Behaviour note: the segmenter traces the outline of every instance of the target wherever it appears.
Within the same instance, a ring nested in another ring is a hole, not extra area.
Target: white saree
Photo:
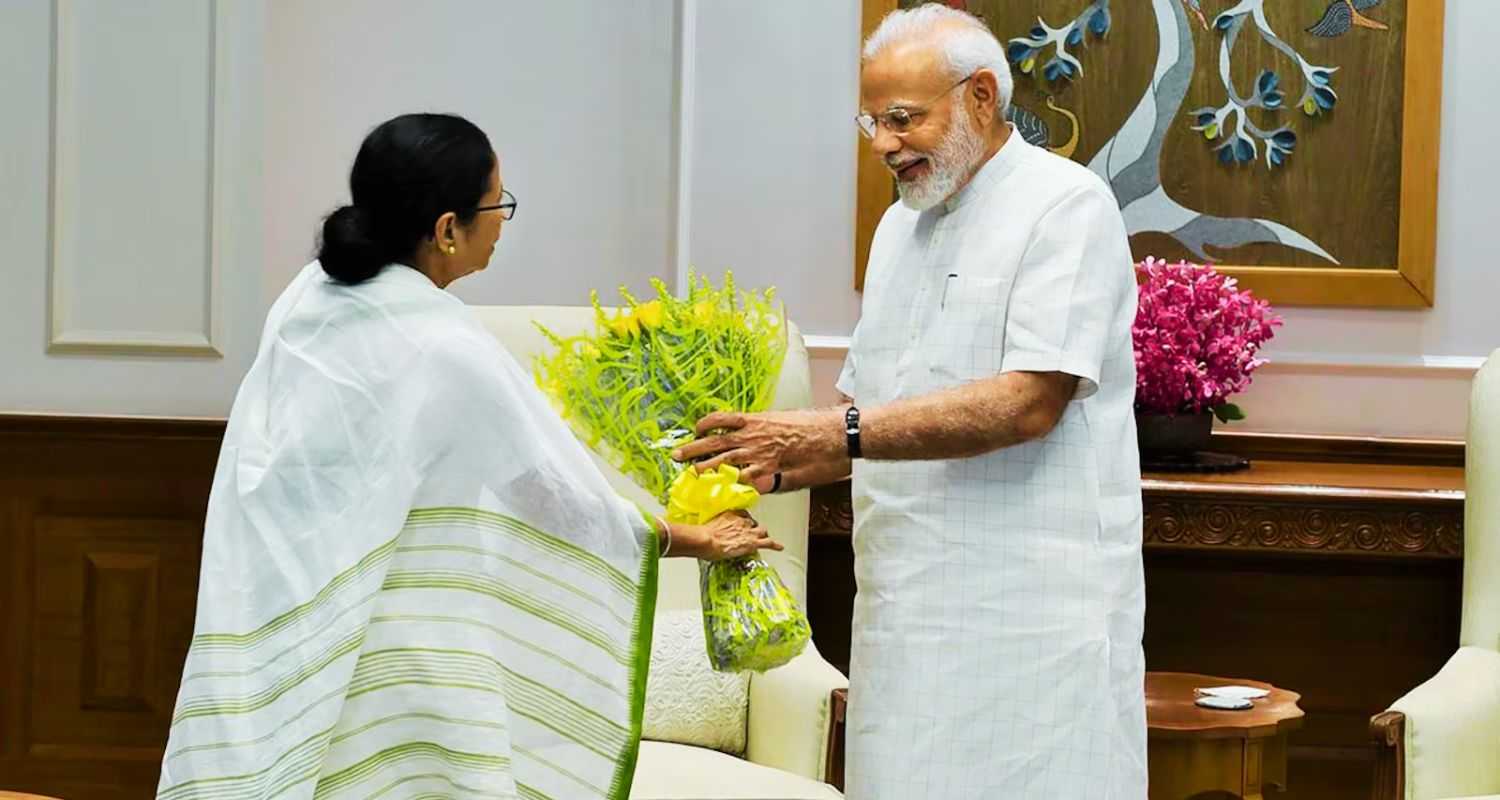
[[[195,636],[188,656],[157,793],[164,800],[291,798],[625,798],[628,794],[638,746],[656,580],[657,538],[639,510],[618,497],[524,372],[458,301],[413,269],[393,264],[359,287],[334,284],[315,262],[303,270],[270,311],[255,362],[237,394],[218,464],[207,516]]]

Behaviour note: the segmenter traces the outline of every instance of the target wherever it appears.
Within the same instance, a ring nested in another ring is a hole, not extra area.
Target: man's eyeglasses
[[[507,190],[502,190],[500,203],[494,205],[480,206],[475,209],[476,212],[480,212],[494,210],[500,211],[502,219],[508,221],[513,218],[517,207],[517,202],[514,196]]]
[[[862,113],[855,118],[861,133],[870,140],[875,137],[878,126],[882,124],[895,135],[901,136],[911,131],[920,119],[929,112],[924,107],[912,108],[896,106],[878,114]],[[947,89],[921,105],[926,107],[974,77],[972,74],[955,83]]]

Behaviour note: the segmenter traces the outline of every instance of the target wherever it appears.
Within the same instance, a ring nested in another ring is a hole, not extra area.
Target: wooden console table
[[[1148,670],[1254,676],[1301,692],[1306,725],[1289,739],[1290,798],[1367,798],[1373,767],[1368,718],[1440,669],[1457,647],[1462,569],[1463,447],[1457,443],[1216,434],[1214,448],[1251,458],[1249,470],[1219,475],[1153,473],[1143,476],[1144,538],[1147,597],[1145,648]],[[848,483],[814,492],[809,563],[809,612],[817,646],[831,662],[847,670],[850,616],[854,592]]]

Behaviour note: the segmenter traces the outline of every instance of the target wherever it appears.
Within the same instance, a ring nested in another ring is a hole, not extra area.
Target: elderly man
[[[978,19],[938,4],[890,14],[864,45],[859,126],[896,178],[901,200],[884,214],[871,246],[863,310],[838,387],[851,403],[842,409],[707,417],[698,428],[707,437],[680,449],[679,458],[738,464],[761,489],[795,490],[853,475],[857,588],[853,630],[847,778],[852,800],[1145,798],[1146,792],[1140,479],[1132,410],[1135,380],[1131,333],[1136,297],[1126,232],[1115,199],[1101,179],[1077,164],[1027,144],[1003,118],[1013,85],[1001,45]]]

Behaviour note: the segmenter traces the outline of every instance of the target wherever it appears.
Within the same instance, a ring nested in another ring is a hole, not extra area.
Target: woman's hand
[[[780,551],[785,548],[770,537],[767,531],[747,513],[742,511],[722,514],[702,526],[670,522],[671,546],[668,556],[694,557],[708,562],[752,555],[762,549]]]

